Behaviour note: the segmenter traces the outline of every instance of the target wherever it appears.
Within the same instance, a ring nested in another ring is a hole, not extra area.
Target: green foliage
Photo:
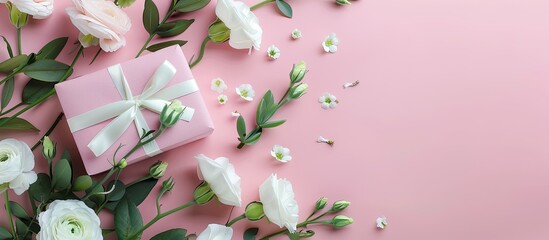
[[[285,16],[292,19],[293,11],[291,7],[288,3],[283,0],[276,0],[276,4],[281,13]]]
[[[239,116],[237,120],[237,132],[241,140],[244,140],[246,135],[246,124],[244,118],[241,116]]]
[[[149,34],[154,34],[157,29],[159,25],[159,12],[157,7],[155,3],[151,0],[145,0],[144,10],[143,15],[143,21],[144,27]]]
[[[27,131],[32,131],[37,132],[40,130],[26,120],[21,118],[15,118],[11,119],[8,117],[3,117],[5,118],[0,118],[0,130],[6,130]]]
[[[36,60],[49,59],[53,59],[57,58],[57,57],[65,46],[68,40],[68,37],[62,37],[53,40],[48,43],[43,47],[42,47],[36,55]]]
[[[255,240],[259,230],[258,228],[249,228],[244,232],[243,237],[244,240]]]
[[[72,169],[70,164],[68,160],[61,158],[56,164],[53,171],[52,180],[52,186],[56,189],[61,191],[69,188],[72,181]]]
[[[179,40],[171,40],[173,41],[169,41],[156,44],[152,45],[148,47],[147,48],[148,51],[153,52],[157,51],[170,46],[177,45],[182,46],[187,43],[187,41]]]
[[[9,77],[11,78],[8,78],[4,85],[2,92],[0,108],[2,110],[8,105],[11,100],[12,96],[13,96],[15,81],[14,77]]]
[[[186,236],[187,230],[179,228],[175,229],[172,229],[158,234],[152,238],[150,239],[153,240],[184,240],[188,238]]]
[[[28,104],[30,104],[36,101],[46,95],[52,90],[54,89],[55,83],[49,82],[40,81],[35,79],[31,79],[25,86],[22,93],[22,102]]]
[[[179,0],[176,4],[174,8],[176,11],[181,12],[190,12],[198,10],[202,8],[203,8],[209,4],[210,0]]]
[[[10,73],[22,64],[25,63],[26,63],[28,56],[24,54],[22,54],[6,60],[2,62],[0,62],[0,72],[3,73]]]
[[[67,71],[72,71],[71,67],[65,64],[51,59],[42,59],[24,67],[21,71],[28,76],[37,80],[48,82],[59,82],[63,78]]]
[[[36,182],[31,185],[29,189],[29,195],[35,200],[39,202],[44,202],[48,200],[50,195],[51,188],[51,182],[50,178],[47,174],[41,173],[37,173],[38,177]]]
[[[119,203],[115,210],[114,216],[115,224],[115,228],[118,239],[123,240],[130,240],[130,237],[138,232],[143,225],[142,218],[139,210],[133,202],[126,198],[123,198]]]
[[[183,19],[179,20],[176,20],[171,22],[167,22],[160,25],[157,30],[157,34],[161,37],[169,37],[176,36],[182,33],[186,30],[187,30],[189,26],[191,26],[194,21],[194,19],[187,20]]]

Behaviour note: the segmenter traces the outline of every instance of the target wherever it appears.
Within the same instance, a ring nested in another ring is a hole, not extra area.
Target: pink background
[[[161,159],[170,162],[169,173],[177,182],[174,191],[162,200],[164,210],[190,200],[192,190],[198,183],[193,156],[203,153],[211,157],[228,156],[242,177],[243,199],[245,203],[258,199],[258,186],[273,172],[292,181],[303,220],[319,197],[326,196],[331,200],[348,199],[354,204],[344,213],[355,219],[355,224],[345,229],[334,231],[327,227],[312,227],[317,233],[316,239],[442,239],[451,240],[474,239],[547,239],[549,235],[549,161],[549,108],[545,100],[549,93],[549,22],[547,17],[549,2],[540,0],[416,0],[359,0],[349,6],[337,7],[332,0],[314,1],[290,1],[296,14],[292,20],[281,17],[272,4],[256,10],[264,30],[262,50],[249,56],[245,50],[233,50],[226,44],[209,44],[203,62],[193,69],[217,130],[209,137],[128,168],[123,175],[128,180],[142,175],[155,160]],[[309,64],[310,71],[305,80],[311,87],[308,94],[280,111],[275,117],[289,120],[278,129],[268,130],[257,145],[236,151],[235,121],[230,115],[230,111],[239,110],[251,122],[258,100],[247,104],[232,92],[240,83],[251,83],[259,95],[270,88],[279,98],[285,89],[291,64],[303,59]],[[208,223],[224,223],[231,208],[214,203],[175,214],[144,233],[145,240],[166,229],[181,227],[200,233]],[[86,50],[86,58],[78,62],[74,77],[132,58],[147,37],[141,23],[142,0],[127,10],[134,23],[126,46],[115,54],[102,54],[96,64],[87,65],[96,50]],[[23,31],[24,52],[34,51],[54,37],[70,35],[72,43],[77,33],[62,10],[70,1],[57,0],[55,16],[43,21],[32,21]],[[198,19],[182,37],[190,42],[182,48],[188,57],[196,53],[208,25],[214,18],[215,1],[207,8],[184,17]],[[58,100],[53,99],[24,116],[45,131],[60,111]],[[216,103],[217,93],[209,90],[210,80],[221,76],[228,84],[229,104],[221,106]],[[294,159],[288,165],[275,162],[269,152],[274,143],[290,147]],[[342,40],[337,54],[325,54],[319,44],[332,31]],[[63,147],[68,147],[76,154],[66,123],[62,123],[52,136]],[[327,91],[337,96],[341,104],[334,110],[322,110],[316,99]],[[6,10],[1,8],[0,33],[15,43],[15,30],[8,24]],[[234,239],[241,239],[243,228],[260,225],[264,234],[276,228],[263,221],[259,223],[237,223]],[[266,58],[265,49],[274,43],[283,51],[280,59],[271,62]],[[153,217],[153,197],[149,197],[141,207],[145,221]],[[375,230],[375,218],[386,214],[390,226],[384,231]],[[39,134],[3,134],[2,138],[15,136],[33,145]],[[319,135],[335,139],[334,148],[314,142]],[[302,30],[304,37],[295,42],[288,35],[296,27]],[[361,80],[359,87],[343,90],[342,83]],[[66,48],[60,59],[68,63],[72,57]],[[169,1],[157,1],[161,12],[165,12]],[[104,217],[103,226],[111,226],[110,217]],[[39,158],[38,170],[44,171],[44,161]],[[2,46],[0,60],[8,56]],[[82,172],[81,162],[75,161],[78,172]],[[239,214],[244,210],[238,207],[233,215]]]

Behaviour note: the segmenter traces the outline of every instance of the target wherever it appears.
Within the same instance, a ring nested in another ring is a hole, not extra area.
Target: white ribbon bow
[[[120,64],[109,67],[108,70],[112,80],[123,100],[107,104],[74,117],[67,120],[72,133],[92,126],[112,118],[115,118],[96,135],[91,141],[88,146],[97,158],[111,147],[134,121],[140,138],[143,133],[142,128],[146,132],[150,130],[144,117],[141,112],[141,108],[145,108],[149,110],[160,114],[164,106],[172,100],[192,93],[198,91],[198,87],[194,79],[182,82],[166,88],[164,88],[174,76],[176,72],[175,68],[170,62],[166,60],[158,67],[153,75],[149,80],[143,92],[139,95],[133,95]],[[161,151],[155,140],[143,146],[145,153],[150,156],[158,154]],[[186,121],[190,121],[194,113],[194,109],[188,107],[184,107],[184,112],[180,119]]]

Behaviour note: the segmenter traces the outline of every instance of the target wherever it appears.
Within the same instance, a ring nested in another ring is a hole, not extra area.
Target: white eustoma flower
[[[94,211],[85,205],[82,201],[74,200],[56,200],[49,204],[46,211],[40,213],[38,217],[38,222],[40,226],[40,231],[37,235],[37,240],[71,240],[75,239],[84,240],[102,240],[103,238],[100,226],[100,220]]]
[[[229,159],[224,157],[220,157],[214,160],[213,160],[202,154],[194,157],[198,163],[198,171],[199,179],[206,181],[221,203],[234,206],[241,206],[242,201],[241,196],[240,177],[236,174],[234,166],[229,163]]]
[[[245,4],[243,2],[230,0],[218,0],[215,12],[218,18],[231,30],[229,42],[230,46],[236,49],[251,49],[259,50],[260,48],[262,37],[262,29],[259,23],[259,19],[251,12],[249,7]]]
[[[213,224],[209,224],[207,228],[201,233],[199,235],[196,240],[231,240],[233,233],[233,229],[229,227],[227,227],[223,225]]]
[[[295,198],[291,183],[285,179],[278,179],[276,174],[273,174],[261,185],[259,190],[260,196],[260,200],[263,204],[264,212],[269,221],[281,227],[285,227],[292,233],[296,231],[297,224],[299,217],[298,213],[299,211],[298,205]]]
[[[37,178],[37,174],[33,170],[35,163],[34,156],[31,150],[27,144],[21,141],[14,139],[5,139],[0,141],[0,185],[8,185],[10,189],[13,189],[16,194],[20,195],[27,190],[32,183],[36,182]]]
[[[387,219],[385,216],[381,216],[383,217],[378,217],[376,220],[376,224],[377,228],[383,229],[386,228],[388,224]]]
[[[337,106],[338,102],[337,98],[329,93],[323,93],[325,94],[321,96],[318,101],[321,103],[321,107],[324,109],[333,109]]]
[[[323,48],[326,52],[333,53],[337,52],[338,47],[337,47],[339,44],[339,40],[336,35],[335,33],[331,33],[330,35],[326,37],[322,44]]]
[[[84,35],[91,35],[99,39],[99,44],[102,50],[108,52],[112,52],[117,50],[126,44],[126,40],[123,36],[131,29],[131,21],[127,14],[111,1],[103,0],[73,0],[74,6],[66,8],[66,11],[73,25]],[[90,44],[82,41],[82,46],[89,46]]]
[[[228,87],[224,81],[223,79],[219,78],[214,78],[216,79],[212,79],[211,84],[211,88],[212,90],[217,92],[221,94],[224,90],[228,88]]]
[[[236,93],[242,98],[247,101],[252,101],[254,96],[255,96],[255,92],[250,84],[243,84],[236,88]]]
[[[224,104],[227,102],[228,98],[226,95],[220,94],[222,95],[219,95],[217,99],[218,99],[218,103],[223,105]]]
[[[274,45],[271,45],[267,50],[268,57],[272,59],[278,59],[280,56],[280,49]]]
[[[43,19],[49,17],[53,13],[54,7],[54,0],[0,0],[0,3],[4,3],[9,2],[13,4],[18,10],[29,15],[33,16],[34,19]]]
[[[294,40],[298,39],[302,37],[302,32],[298,29],[297,28],[293,30],[291,34],[291,36]]]
[[[292,159],[289,148],[286,148],[280,145],[274,145],[271,151],[271,155],[276,159],[281,162],[285,162],[284,163],[289,161]]]

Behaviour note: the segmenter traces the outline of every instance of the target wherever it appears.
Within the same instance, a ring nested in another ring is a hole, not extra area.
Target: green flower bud
[[[202,205],[206,204],[212,200],[215,195],[216,194],[212,191],[207,182],[203,181],[201,184],[196,187],[193,194],[195,202],[200,205]]]
[[[132,5],[136,0],[118,0],[117,2],[118,3],[116,4],[122,8],[128,7]]]
[[[290,73],[290,79],[292,83],[299,83],[304,77],[307,72],[306,65],[307,64],[303,61],[302,61],[297,64],[294,65]]]
[[[163,180],[162,186],[162,190],[165,191],[171,191],[173,188],[175,184],[175,183],[172,177],[169,178],[164,181]]]
[[[24,27],[27,24],[28,20],[28,14],[22,12],[18,9],[13,4],[8,2],[7,4],[6,2],[6,7],[8,8],[10,21],[17,29]]]
[[[116,165],[116,167],[118,167],[120,169],[124,169],[127,165],[127,160],[124,158],[120,160]]]
[[[211,40],[212,41],[216,43],[221,43],[226,41],[229,40],[230,36],[230,30],[224,23],[220,21],[215,21],[217,22],[212,23],[208,29],[208,35]]]
[[[2,73],[6,73],[6,75],[10,73],[15,69],[21,65],[21,64],[27,60],[27,55],[23,54],[20,55],[12,57],[2,62],[0,62],[0,72]]]
[[[251,221],[258,221],[264,217],[265,215],[264,216],[263,204],[260,202],[255,201],[257,202],[252,202],[246,206],[245,213],[246,218]]]
[[[315,206],[315,210],[318,211],[324,209],[327,204],[328,200],[326,197],[323,197],[318,200],[317,201]]]
[[[45,136],[42,141],[42,152],[44,157],[50,161],[53,160],[56,154],[56,144],[52,142],[52,140],[47,136]]]
[[[164,176],[168,166],[168,163],[162,161],[158,161],[149,168],[149,175],[155,179],[159,179],[163,177]]]
[[[305,94],[309,86],[305,83],[302,83],[298,85],[291,88],[289,94],[290,98],[294,99],[298,99],[299,98]]]
[[[160,123],[166,127],[171,127],[175,125],[179,120],[180,119],[182,114],[183,114],[184,108],[179,100],[174,100],[168,105],[164,106],[164,107],[160,115]]]
[[[86,190],[91,187],[93,183],[92,178],[88,175],[83,175],[78,177],[77,177],[73,184],[72,189],[74,192],[82,191]]]
[[[330,222],[330,224],[335,228],[342,228],[353,223],[353,219],[343,215],[336,215]]]
[[[352,3],[347,0],[336,0],[336,3],[340,5],[349,5]]]
[[[350,204],[350,202],[346,201],[336,201],[333,205],[331,209],[332,212],[338,212],[343,210],[349,206]]]

